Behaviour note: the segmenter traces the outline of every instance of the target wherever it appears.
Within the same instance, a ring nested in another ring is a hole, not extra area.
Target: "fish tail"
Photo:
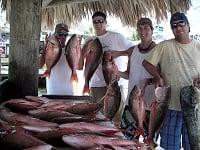
[[[144,138],[145,131],[144,133],[144,128],[137,128],[135,132],[134,133],[135,138],[136,137],[142,135]]]
[[[87,86],[85,85],[83,89],[83,93],[82,91],[83,95],[89,95],[90,91],[89,86]]]
[[[146,137],[148,138],[144,140],[144,143],[151,147],[153,150],[157,145],[153,140],[153,139],[149,137]]]
[[[48,77],[49,79],[50,75],[50,72],[47,70],[39,77],[42,78]]]
[[[77,82],[78,84],[78,78],[76,73],[73,73],[71,76],[70,81],[73,82]]]

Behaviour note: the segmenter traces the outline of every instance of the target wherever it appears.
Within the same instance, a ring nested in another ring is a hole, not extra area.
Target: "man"
[[[132,45],[133,44],[120,34],[115,32],[109,31],[107,31],[106,27],[107,23],[106,16],[103,12],[99,11],[98,11],[94,13],[92,17],[93,24],[94,30],[95,28],[96,36],[94,37],[98,37],[101,43],[103,48],[103,52],[109,50],[107,49],[118,50],[123,50],[127,49],[132,46]],[[95,99],[97,101],[106,94],[106,83],[104,79],[102,70],[102,66],[101,63],[95,72],[90,82],[90,88],[91,94]],[[124,65],[126,65],[123,60],[122,58],[119,58],[115,59],[115,62],[118,67],[119,70],[124,68]],[[122,83],[118,83],[121,85],[122,85]]]
[[[170,21],[171,29],[175,37],[174,39],[167,40],[160,43],[152,52],[153,53],[142,62],[147,71],[156,78],[156,82],[158,86],[163,86],[163,82],[164,83],[171,86],[171,96],[169,100],[169,104],[168,109],[165,120],[164,119],[163,125],[160,131],[161,139],[160,145],[166,150],[180,150],[181,146],[181,134],[182,136],[182,145],[185,150],[191,150],[190,145],[188,140],[188,136],[184,120],[182,115],[180,101],[180,89],[185,86],[192,85],[195,78],[197,78],[200,73],[200,43],[194,40],[190,39],[189,33],[190,31],[190,26],[187,18],[184,13],[176,12],[178,13],[173,14]],[[161,70],[161,76],[158,72],[155,67],[159,62]]]
[[[132,43],[125,38],[125,37],[120,34],[115,32],[109,31],[106,29],[107,23],[106,16],[103,12],[99,11],[98,11],[94,13],[92,17],[93,25],[94,28],[96,33],[96,37],[98,37],[101,43],[103,48],[103,52],[104,52],[110,49],[110,50],[114,50],[118,51],[119,50],[123,50],[127,49],[132,46]],[[106,86],[107,86],[103,75],[101,62],[94,74],[90,82],[90,89],[91,93],[90,94],[93,98],[96,102],[97,101],[103,97],[106,93],[107,89]],[[124,57],[120,57],[114,60],[119,70],[124,69],[124,68],[126,65],[126,63],[124,61]],[[123,85],[123,81],[119,81],[119,85],[121,86]]]
[[[67,61],[66,62],[65,47],[66,39],[68,35],[69,30],[67,25],[62,23],[60,23],[56,25],[55,30],[54,36],[55,36],[60,44],[60,47],[62,51],[60,58],[56,64],[51,70],[50,76],[46,78],[46,82],[47,94],[50,95],[73,95],[73,89],[72,85],[70,81],[71,73],[72,72]],[[44,52],[41,54],[40,59],[40,68],[42,68],[44,66],[45,62],[45,50],[47,49],[44,49]],[[48,38],[47,41],[48,43]]]
[[[141,40],[139,44],[128,49],[128,54],[129,56],[127,70],[123,72],[119,71],[118,73],[119,77],[123,78],[128,79],[128,93],[127,98],[125,104],[126,106],[122,118],[121,124],[122,128],[133,131],[134,130],[136,130],[136,118],[135,118],[130,114],[130,110],[128,104],[129,96],[133,88],[137,85],[137,86],[141,85],[141,81],[145,83],[144,85],[143,83],[143,89],[145,89],[144,96],[146,106],[145,107],[146,113],[146,117],[147,121],[149,118],[151,103],[152,101],[155,97],[154,91],[155,89],[153,84],[152,83],[152,78],[153,78],[145,69],[142,64],[143,60],[147,57],[156,44],[155,43],[152,39],[153,31],[153,26],[152,21],[148,18],[142,18],[138,20],[137,25],[137,32]],[[121,52],[114,51],[110,51],[111,56],[115,57],[119,56]],[[126,134],[127,139],[132,139],[134,138],[131,134]],[[144,126],[147,128],[145,128],[147,131],[148,127],[149,126]]]

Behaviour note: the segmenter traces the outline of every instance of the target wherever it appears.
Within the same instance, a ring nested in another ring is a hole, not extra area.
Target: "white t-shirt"
[[[139,85],[139,82],[144,79],[153,78],[152,75],[149,74],[143,66],[142,63],[144,59],[148,56],[150,52],[146,53],[141,53],[136,45],[130,57],[130,71],[129,75],[128,90],[128,94],[127,99],[125,103],[126,104],[128,104],[129,95],[131,92],[131,91],[135,85]],[[151,102],[155,99],[155,93],[154,95],[155,86],[153,85],[147,85],[144,96],[146,105],[146,109],[150,109]]]
[[[71,73],[72,72],[71,69],[68,64],[67,60],[66,59],[65,50],[63,47],[61,56],[60,58],[56,65],[51,69],[50,77],[48,78],[47,76],[46,80],[47,94],[50,95],[73,95],[73,89],[72,85],[70,81]]]
[[[122,35],[119,33],[114,32],[110,31],[107,32],[107,33],[101,36],[97,36],[99,39],[101,43],[103,48],[103,52],[109,50],[114,50],[119,51],[126,50],[134,45],[127,39]],[[101,87],[106,86],[106,84],[103,75],[102,68],[102,64],[101,62],[97,69],[93,75],[90,83],[90,87]],[[120,56],[114,60],[116,65],[117,65],[119,70],[121,71],[125,71],[127,67],[128,57],[124,56]],[[122,85],[123,85],[123,79],[120,79],[119,84]]]

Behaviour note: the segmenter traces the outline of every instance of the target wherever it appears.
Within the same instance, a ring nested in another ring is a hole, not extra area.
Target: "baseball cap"
[[[68,27],[67,25],[63,23],[58,23],[60,24],[57,24],[55,28],[55,32],[57,32],[62,29],[67,30],[65,31],[69,32]]]
[[[188,24],[189,24],[189,22],[187,18],[184,13],[178,12],[177,12],[173,14],[170,20],[170,24],[172,27],[173,22],[176,21],[183,21]]]
[[[106,19],[106,14],[100,11],[96,11],[92,16],[92,20],[93,19],[98,16],[100,16],[104,18],[105,21]]]
[[[140,25],[149,25],[153,31],[153,26],[152,21],[148,18],[140,18],[137,22],[137,27]]]

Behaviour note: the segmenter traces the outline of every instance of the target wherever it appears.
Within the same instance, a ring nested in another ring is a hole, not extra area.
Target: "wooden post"
[[[9,94],[10,97],[22,97],[26,95],[38,95],[38,61],[40,36],[41,26],[41,14],[42,0],[12,0],[11,3],[10,29],[10,40],[9,63],[9,75],[8,77],[10,89]]]

